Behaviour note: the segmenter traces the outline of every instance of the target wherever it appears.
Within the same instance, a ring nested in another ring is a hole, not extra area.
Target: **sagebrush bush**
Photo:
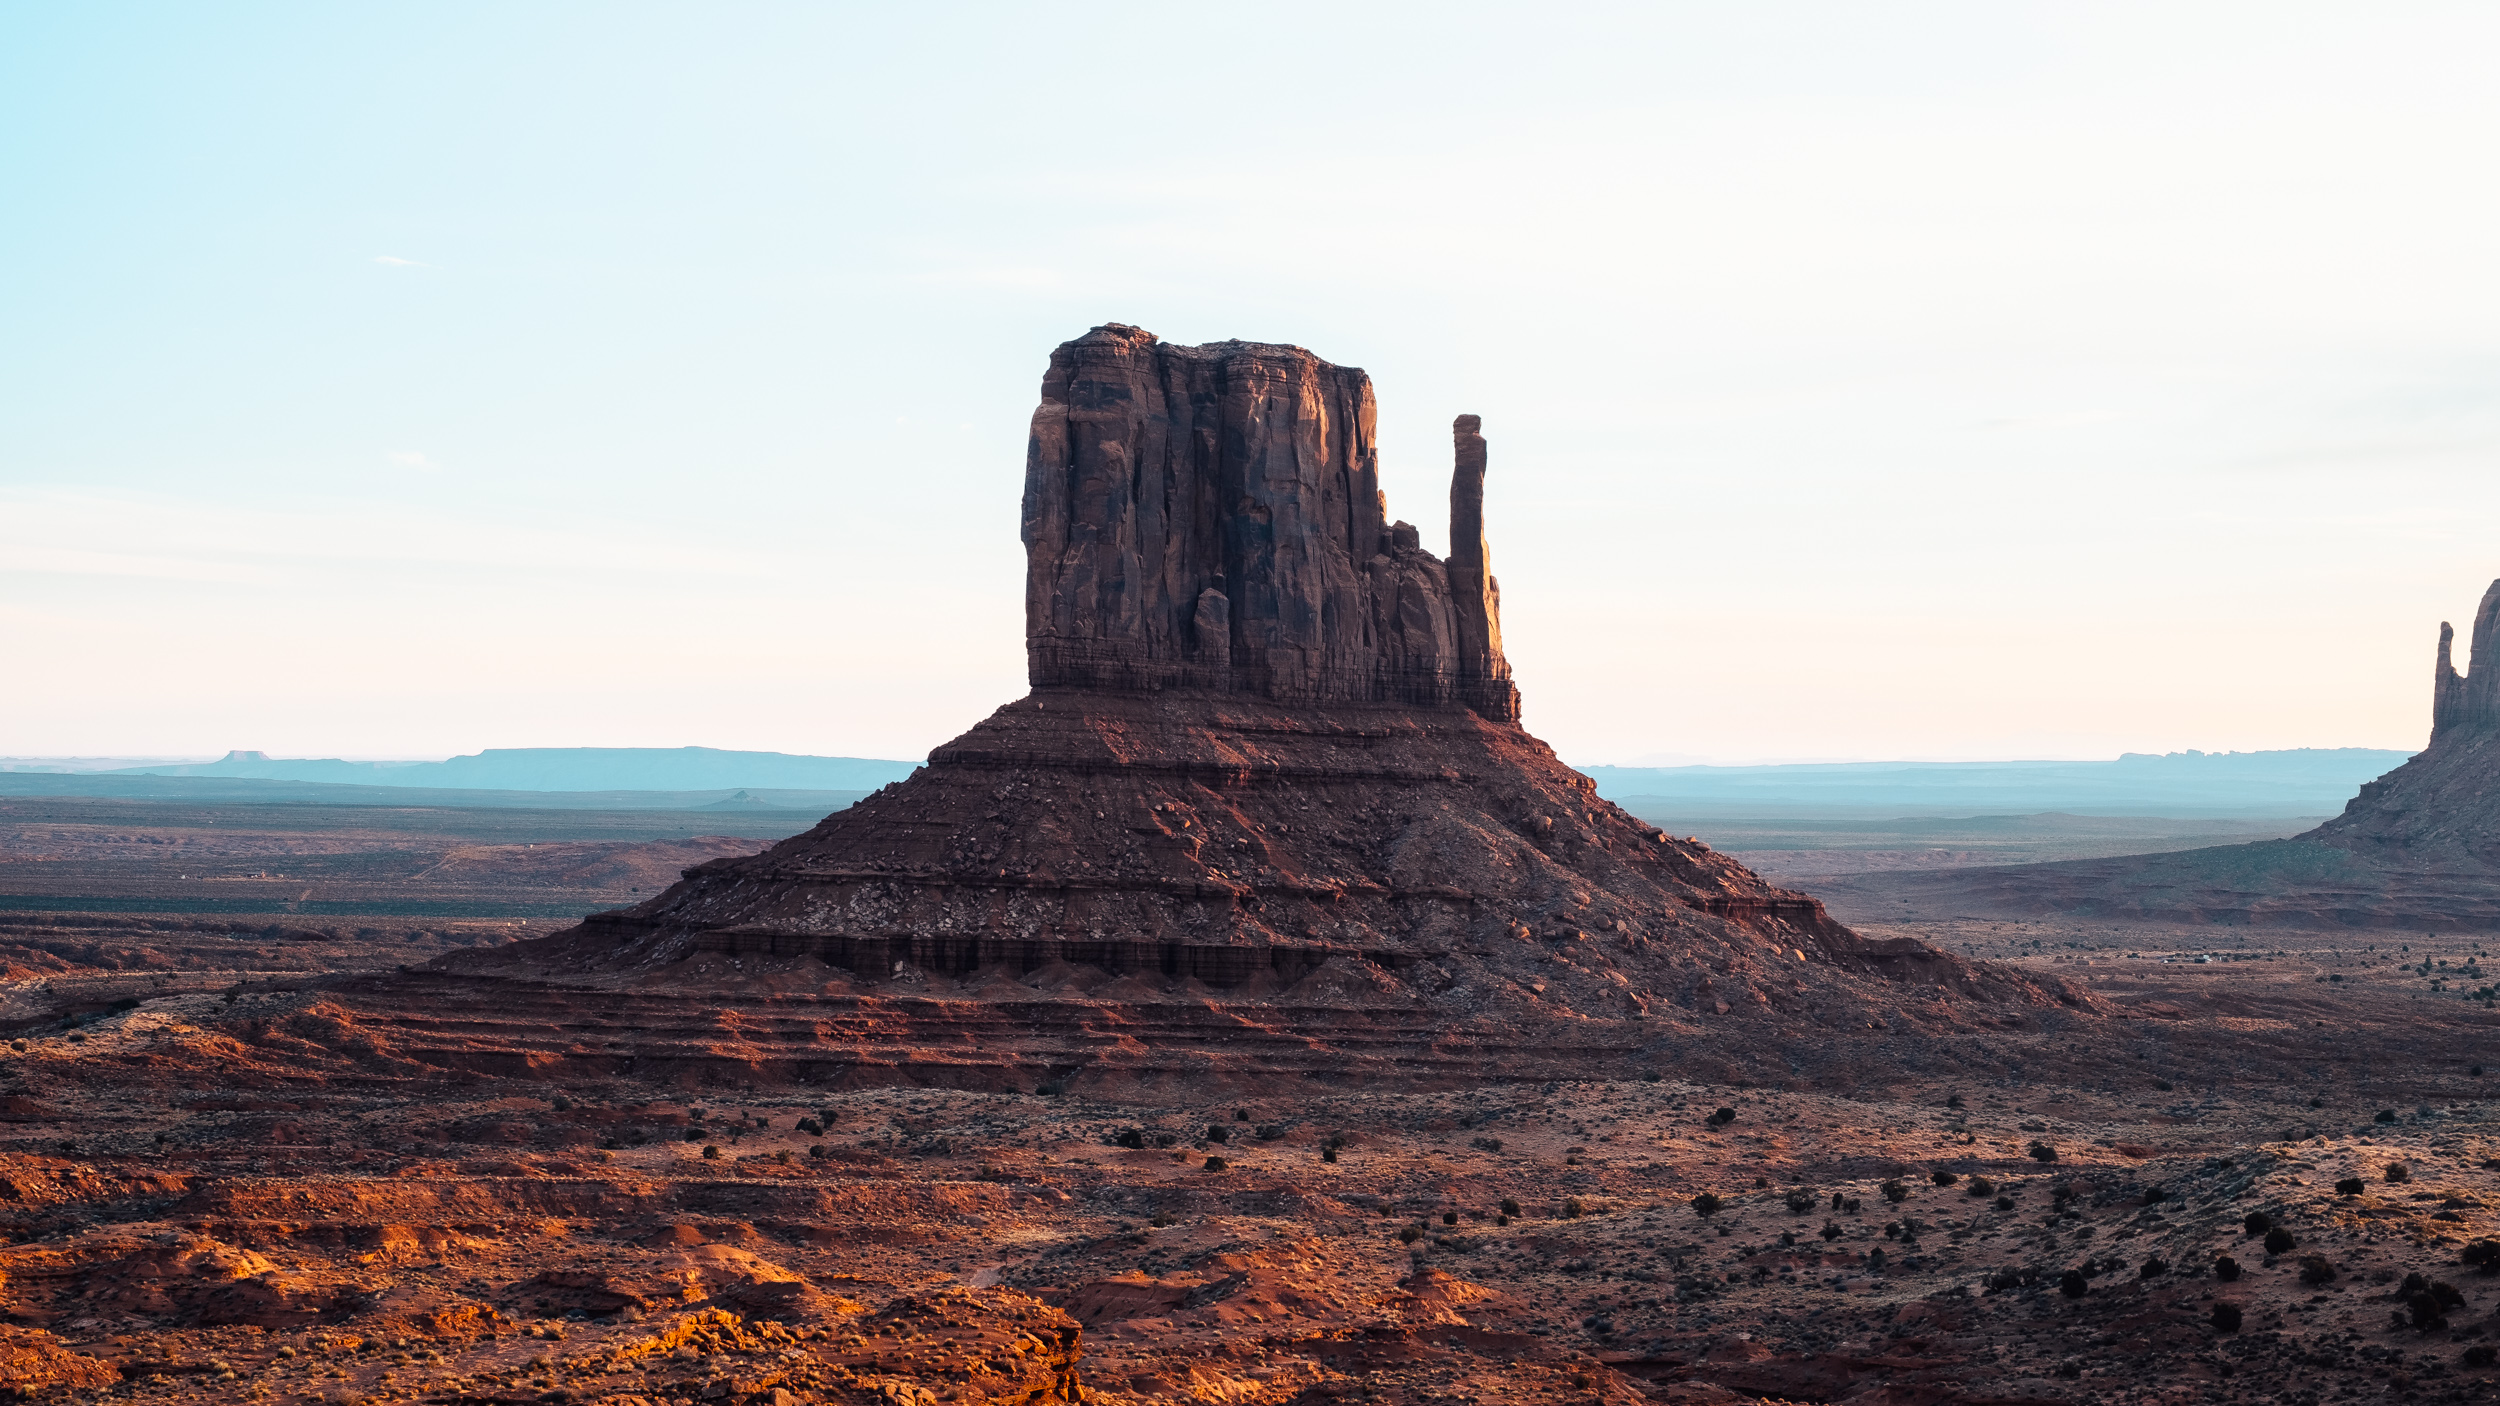
[[[2241,1267],[2236,1259],[2228,1255],[2221,1255],[2215,1260],[2213,1268],[2214,1277],[2219,1281],[2227,1283],[2237,1281],[2241,1276]]]
[[[2275,1255],[2285,1254],[2298,1247],[2297,1238],[2287,1229],[2279,1226],[2267,1232],[2263,1242],[2264,1248],[2268,1254]]]
[[[2227,1302],[2216,1302],[2211,1309],[2210,1320],[2215,1329],[2224,1333],[2236,1332],[2242,1327],[2244,1314],[2240,1306]]]
[[[1724,1202],[1716,1193],[1704,1192],[1693,1197],[1690,1203],[1696,1214],[1705,1218],[1715,1215],[1723,1208]]]

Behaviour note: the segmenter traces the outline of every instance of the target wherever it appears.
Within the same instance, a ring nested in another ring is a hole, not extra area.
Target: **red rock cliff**
[[[1422,548],[1415,527],[1388,519],[1379,483],[1372,387],[1362,370],[1331,365],[1301,348],[1235,341],[1193,347],[1165,344],[1143,330],[1111,323],[1054,351],[1029,439],[1022,533],[1028,554],[1027,645],[1033,687],[1125,692],[1187,689],[1246,694],[1286,703],[1373,703],[1466,707],[1494,721],[1516,722],[1520,703],[1499,643],[1498,586],[1489,571],[1480,510],[1487,452],[1474,415],[1457,420],[1451,555],[1446,563]]]

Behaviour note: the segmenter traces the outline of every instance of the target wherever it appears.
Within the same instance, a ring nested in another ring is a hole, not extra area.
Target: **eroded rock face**
[[[1413,526],[1389,520],[1379,482],[1372,387],[1362,370],[1331,365],[1301,348],[1234,341],[1194,347],[1166,344],[1145,331],[1112,323],[1054,351],[1032,424],[1023,507],[1023,539],[1028,552],[1027,643],[1032,686],[1113,691],[1184,689],[1245,694],[1291,703],[1383,703],[1466,707],[1502,723],[1518,719],[1518,697],[1500,648],[1498,587],[1489,572],[1480,511],[1487,452],[1475,415],[1456,421],[1450,560],[1425,552]]]

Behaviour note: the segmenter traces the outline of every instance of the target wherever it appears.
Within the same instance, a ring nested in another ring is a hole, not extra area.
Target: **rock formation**
[[[1199,347],[1171,346],[1138,329],[1109,324],[1054,352],[1032,423],[1023,506],[1029,671],[1034,688],[1237,693],[1293,704],[1374,703],[1466,707],[1493,721],[1516,722],[1519,702],[1500,648],[1497,587],[1490,574],[1481,530],[1485,447],[1473,415],[1457,421],[1458,468],[1451,487],[1453,552],[1447,564],[1422,549],[1414,526],[1389,520],[1379,481],[1373,391],[1361,370],[1333,366],[1296,347],[1234,341]]]
[[[1487,448],[1474,415],[1454,423],[1453,550],[1444,562],[1388,514],[1380,487],[1369,380],[1298,348],[1239,342],[1180,348],[1113,324],[1056,349],[1033,423],[1023,507],[1031,692],[932,753],[926,767],[760,855],[701,864],[649,903],[592,917],[555,945],[585,969],[620,972],[822,963],[865,992],[911,993],[941,982],[1014,1007],[981,1045],[999,1063],[1059,1067],[1066,1055],[1015,1054],[1033,1033],[1116,1017],[1133,1064],[1173,1058],[1215,1036],[1189,1036],[1209,997],[1260,1001],[1275,1060],[1319,1070],[1349,1057],[1314,1034],[1359,1019],[1358,1047],[1398,1050],[1409,1071],[1548,1068],[1668,1035],[1675,1020],[1778,1015],[1878,1027],[1902,997],[1848,986],[1914,983],[1932,1000],[2054,1006],[2059,996],[1911,942],[1869,942],[1697,840],[1674,838],[1616,808],[1519,726],[1482,521]],[[830,1048],[799,1052],[814,1080],[915,1038],[876,1007]],[[1244,1017],[1226,1016],[1219,1041],[1235,1054],[1259,1047]],[[1125,981],[1113,1017],[1097,988]],[[989,1028],[959,1006],[954,1029]]]
[[[2441,623],[2434,671],[2429,742],[2422,752],[2359,790],[2338,817],[2289,839],[2194,850],[1926,875],[1869,878],[1843,887],[1902,915],[2059,913],[2119,918],[2395,928],[2491,930],[2500,924],[2500,751],[2500,580],[2481,597],[2470,636],[2468,671],[2460,677],[2453,666],[2454,628]]]
[[[2470,676],[2460,678],[2452,665],[2453,626],[2441,622],[2434,678],[2432,739],[2435,746],[2443,734],[2458,730],[2487,730],[2500,725],[2500,652],[2493,651],[2494,622],[2500,622],[2500,581],[2495,581],[2486,591],[2475,614],[2469,657]]]

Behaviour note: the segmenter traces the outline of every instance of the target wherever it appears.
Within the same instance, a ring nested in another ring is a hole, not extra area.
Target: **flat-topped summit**
[[[1517,721],[1519,700],[1501,650],[1498,591],[1482,534],[1482,495],[1487,453],[1475,415],[1457,418],[1451,499],[1453,546],[1447,561],[1423,549],[1414,526],[1390,520],[1379,480],[1373,388],[1362,370],[1335,366],[1300,348],[1239,341],[1176,347],[1134,327],[1108,323],[1054,351],[1032,422],[1023,505],[1029,676],[1034,688],[1135,692],[1179,688],[1242,694],[1288,703],[1371,703],[1466,707],[1496,721]]]

